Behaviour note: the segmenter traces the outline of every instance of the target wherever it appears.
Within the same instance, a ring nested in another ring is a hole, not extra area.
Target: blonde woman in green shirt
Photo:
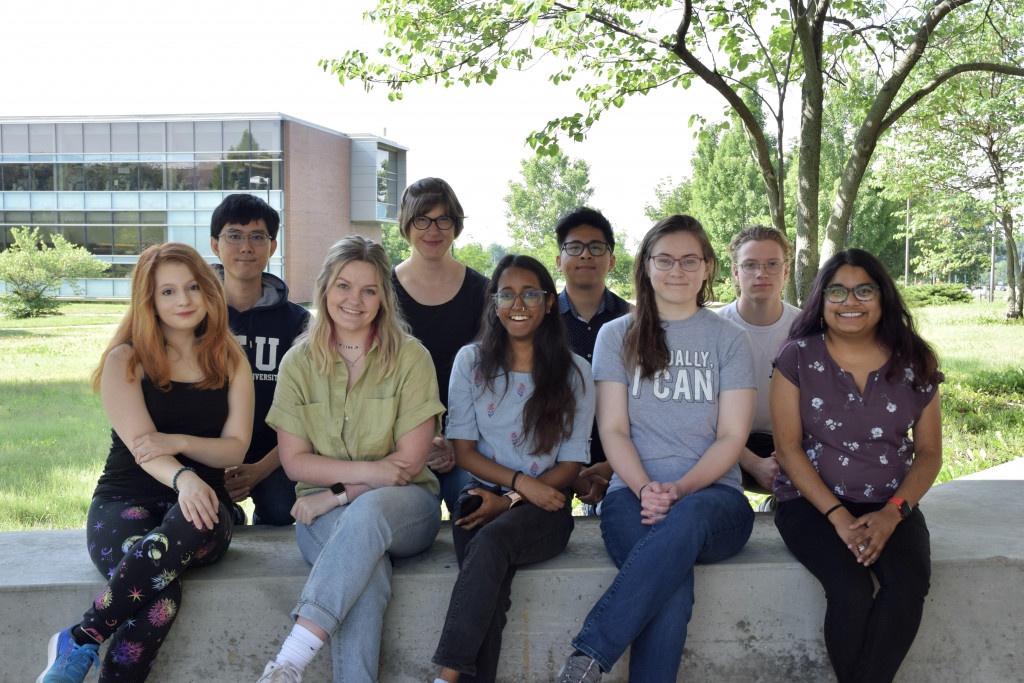
[[[266,421],[277,430],[282,464],[290,478],[297,481],[297,501],[293,509],[299,548],[313,568],[292,616],[296,622],[275,660],[268,663],[259,683],[301,681],[302,671],[322,645],[330,639],[335,681],[376,681],[383,616],[390,596],[391,556],[404,557],[420,553],[432,543],[441,524],[437,480],[425,463],[443,411],[430,354],[409,334],[394,301],[388,257],[381,246],[359,236],[350,236],[333,245],[316,280],[314,298],[319,312],[309,330],[282,359],[274,401]]]

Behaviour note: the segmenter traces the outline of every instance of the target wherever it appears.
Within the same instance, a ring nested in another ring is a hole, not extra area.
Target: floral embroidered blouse
[[[822,479],[840,498],[857,502],[883,502],[889,499],[900,485],[913,462],[915,445],[909,433],[923,411],[932,399],[944,377],[938,372],[936,382],[917,389],[913,385],[914,376],[911,367],[906,367],[890,380],[885,379],[893,360],[869,374],[862,394],[858,391],[853,377],[832,360],[822,334],[789,342],[781,349],[774,363],[777,370],[800,390],[799,406],[803,429],[803,449]],[[801,495],[781,469],[773,484],[773,491],[779,503],[791,500]]]

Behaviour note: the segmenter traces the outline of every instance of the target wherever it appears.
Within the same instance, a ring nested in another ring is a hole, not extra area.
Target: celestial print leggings
[[[210,564],[222,557],[231,542],[232,524],[230,510],[221,502],[218,509],[218,521],[214,529],[201,531],[185,519],[174,497],[142,500],[117,497],[95,497],[90,505],[87,524],[88,549],[93,563],[109,581],[82,619],[81,628],[99,642],[111,641],[100,670],[100,681],[145,681],[180,608],[182,597],[180,574],[188,567]]]

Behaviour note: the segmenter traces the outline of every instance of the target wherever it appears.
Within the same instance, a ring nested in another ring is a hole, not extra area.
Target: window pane
[[[231,121],[223,123],[223,129],[224,141],[228,150],[239,152],[247,152],[242,154],[229,154],[227,158],[248,158],[249,154],[247,153],[250,149],[249,125],[249,121]]]
[[[63,235],[68,242],[78,246],[86,246],[85,235],[85,226],[66,226],[61,228]]]
[[[84,165],[79,163],[75,164],[64,163],[57,165],[57,178],[56,189],[59,191],[80,191],[84,190]]]
[[[27,164],[3,164],[3,183],[2,187],[4,191],[28,191],[30,188],[30,166]]]
[[[7,211],[5,214],[5,222],[14,227],[20,227],[24,226],[29,227],[31,224],[31,216],[30,212],[24,211]]]
[[[77,211],[61,211],[58,216],[60,223],[64,225],[80,225],[85,223],[85,212]]]
[[[52,154],[56,152],[55,128],[54,124],[31,124],[29,127],[30,145],[30,152],[34,154]]]
[[[131,273],[134,267],[132,264],[111,264],[109,269],[101,277],[108,278],[131,278]]]
[[[138,129],[139,139],[139,152],[143,154],[160,154],[166,152],[165,135],[165,124],[162,122],[141,122]]]
[[[196,166],[197,172],[196,187],[201,190],[219,190],[223,188],[222,169],[221,164],[217,162],[197,162]]]
[[[85,173],[86,191],[108,191],[112,190],[111,173],[112,166],[109,164],[86,164]]]
[[[144,191],[158,191],[166,189],[166,169],[165,164],[156,162],[142,162],[139,167],[140,175],[140,188]]]
[[[139,152],[139,143],[138,128],[136,123],[111,123],[112,153],[129,153],[133,154]]]
[[[161,244],[165,242],[165,227],[161,226],[140,226],[140,236],[141,240],[140,251],[144,250],[150,246],[157,244]]]
[[[110,126],[106,123],[86,123],[84,126],[84,133],[85,153],[89,153],[102,154],[110,152]]]
[[[131,226],[119,226],[114,228],[114,240],[113,251],[115,255],[131,255],[139,253],[139,228],[136,224]]]
[[[195,122],[195,149],[199,152],[221,152],[224,148],[221,137],[221,122]]]
[[[139,189],[138,163],[114,163],[113,189],[117,191],[134,191]]]
[[[174,162],[168,164],[169,172],[169,183],[167,189],[175,191],[191,191],[195,190],[195,165],[191,162]]]
[[[57,212],[53,211],[34,211],[31,215],[31,225],[35,226],[54,225],[57,223]]]
[[[252,139],[252,150],[281,151],[281,121],[251,121],[250,124]]]
[[[32,189],[35,191],[54,191],[54,164],[32,164]]]
[[[118,224],[128,224],[137,225],[139,221],[139,212],[135,211],[117,211],[113,213],[113,223]]]
[[[229,190],[246,190],[250,189],[250,175],[249,164],[245,162],[228,162],[224,164],[224,189]]]
[[[168,152],[193,152],[195,148],[194,145],[193,126],[193,122],[172,122],[167,124],[168,132]]]
[[[91,226],[86,229],[86,248],[95,255],[111,255],[113,251],[113,227]]]
[[[163,211],[141,211],[139,218],[139,222],[142,224],[152,224],[165,225],[167,221],[167,213]]]
[[[5,124],[3,128],[2,147],[3,154],[27,154],[29,151],[29,137],[27,124]]]
[[[67,154],[82,153],[84,149],[82,124],[74,123],[76,124],[67,123],[69,124],[57,124],[57,149],[58,153]]]

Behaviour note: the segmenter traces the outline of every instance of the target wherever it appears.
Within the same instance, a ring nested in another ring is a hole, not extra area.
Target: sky
[[[461,242],[512,244],[506,230],[505,203],[509,181],[519,179],[520,161],[534,154],[524,139],[554,117],[582,110],[573,83],[552,86],[546,79],[550,63],[543,61],[528,72],[502,72],[493,85],[456,86],[448,89],[432,84],[406,87],[402,101],[389,102],[384,86],[366,92],[360,83],[341,84],[317,64],[356,48],[371,51],[386,40],[382,28],[361,18],[376,2],[361,0],[220,3],[215,0],[154,3],[121,0],[87,3],[60,0],[46,3],[19,3],[5,9],[5,67],[0,72],[0,116],[54,116],[280,112],[339,132],[378,134],[406,147],[408,182],[424,176],[443,176],[456,191],[468,217]],[[707,88],[656,90],[604,115],[583,143],[562,143],[569,156],[584,159],[591,165],[592,205],[604,212],[617,230],[625,230],[635,244],[651,225],[643,212],[660,180],[670,177],[677,181],[689,174],[689,162],[696,144],[687,122],[696,111],[714,120],[723,118],[723,100]]]

